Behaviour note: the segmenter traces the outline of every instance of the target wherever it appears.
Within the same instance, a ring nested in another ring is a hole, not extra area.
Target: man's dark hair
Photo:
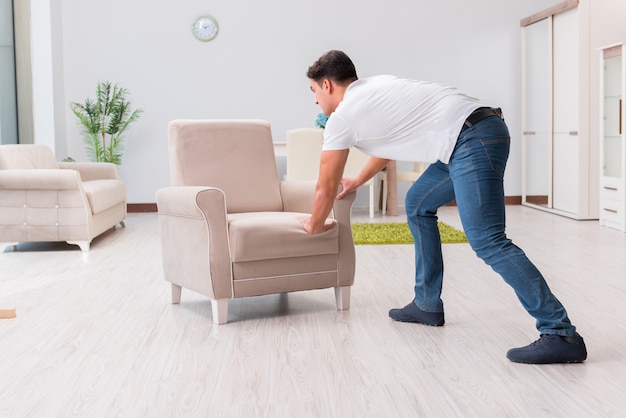
[[[352,61],[344,52],[336,50],[332,50],[323,54],[307,71],[307,77],[319,84],[324,79],[329,79],[340,85],[346,85],[358,79],[355,67]]]

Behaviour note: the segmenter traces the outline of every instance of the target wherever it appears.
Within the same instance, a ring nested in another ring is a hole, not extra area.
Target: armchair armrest
[[[341,199],[335,199],[333,206],[333,214],[335,219],[339,222],[345,222],[350,228],[351,222],[351,213],[352,207],[356,199],[357,192],[355,191],[349,193]]]
[[[81,189],[81,179],[78,172],[74,171],[53,169],[14,169],[12,170],[0,170],[0,189],[27,190],[46,190],[77,189]]]
[[[58,164],[59,168],[69,170],[75,170],[80,173],[82,181],[87,181],[105,179],[119,179],[117,167],[115,164],[103,162],[59,162]]]
[[[351,224],[351,212],[357,193],[354,191],[349,193],[342,199],[334,199],[332,215],[337,222],[339,238],[339,261],[341,273],[338,278],[338,287],[350,286],[354,283],[355,265],[355,252]],[[283,181],[281,184],[281,191],[283,202],[284,210],[290,212],[312,213],[314,194],[316,185],[316,181]]]
[[[156,197],[162,233],[162,244],[165,279],[171,282],[216,299],[232,297],[230,251],[228,245],[228,224],[224,191],[213,187],[193,186],[171,186],[157,190]]]
[[[224,194],[218,189],[209,187],[195,186],[172,186],[158,189],[156,193],[156,198],[159,214],[172,215],[200,219],[204,219],[203,211],[198,207],[196,199],[199,194],[204,191],[213,191],[217,193]],[[221,215],[225,218],[225,209]]]
[[[351,211],[357,195],[356,190],[345,195],[343,199],[335,199],[333,206],[334,217],[337,221],[337,225],[339,228],[339,252],[340,256],[338,262],[341,273],[338,278],[338,287],[350,286],[354,283],[355,267],[355,251],[351,223]]]

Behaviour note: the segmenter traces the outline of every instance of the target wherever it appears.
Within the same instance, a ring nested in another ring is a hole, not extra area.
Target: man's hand
[[[332,209],[335,199],[344,197],[346,194],[355,190],[379,172],[389,161],[388,159],[383,159],[375,157],[371,157],[357,178],[354,179],[342,178],[342,174],[349,154],[349,150],[328,150],[322,151],[320,162],[320,169],[313,202],[312,216],[299,219],[303,226],[306,232],[313,234],[320,233],[332,227],[335,222],[327,219]],[[339,184],[343,185],[343,190],[338,193]]]
[[[341,178],[340,183],[342,187],[342,191],[338,194],[336,198],[338,199],[342,199],[347,194],[351,192],[356,190],[361,185],[356,178]]]
[[[387,165],[390,160],[376,157],[371,157],[362,170],[356,178],[343,178],[339,181],[342,186],[342,191],[337,194],[336,199],[342,199],[347,194],[357,189],[371,179]]]
[[[323,232],[328,229],[332,228],[336,223],[336,221],[332,219],[326,219],[324,224],[322,228],[318,230],[313,230],[311,223],[311,216],[305,216],[297,218],[303,226],[306,232],[310,234],[315,234]]]

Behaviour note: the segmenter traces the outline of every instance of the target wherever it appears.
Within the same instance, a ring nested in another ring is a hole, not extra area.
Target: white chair
[[[319,168],[323,139],[323,130],[319,128],[300,128],[287,131],[287,150],[286,173],[286,180],[317,180],[319,173]],[[349,155],[344,171],[344,177],[356,177],[370,157],[355,148],[351,148]],[[369,214],[370,218],[374,218],[375,206],[375,186],[378,176],[376,176],[364,184],[369,186]]]
[[[355,148],[352,148],[349,153],[348,159],[344,169],[344,177],[352,178],[357,176],[371,157]],[[376,205],[375,204],[375,185],[379,176],[377,175],[364,184],[368,186],[369,192],[369,213],[370,219],[374,217]]]
[[[309,128],[301,128],[287,131],[286,136],[287,141],[286,146],[287,153],[286,162],[286,173],[285,180],[317,180],[319,172],[319,168],[322,144],[323,140],[323,132],[321,129]]]
[[[427,163],[417,162],[413,164],[413,171],[396,171],[396,182],[405,181],[414,183],[427,168],[428,168],[429,164]],[[382,215],[386,214],[387,200],[387,191],[388,187],[387,176],[387,171],[382,171],[378,175],[382,186],[378,189],[382,189]],[[380,197],[375,200],[379,201]]]

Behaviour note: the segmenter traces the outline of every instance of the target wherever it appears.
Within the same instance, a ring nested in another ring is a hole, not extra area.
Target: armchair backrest
[[[271,133],[270,123],[260,120],[174,120],[169,123],[169,140],[170,177],[172,186],[211,186],[223,190],[226,196],[227,213],[262,211],[282,211],[283,207]]]
[[[17,169],[55,169],[59,167],[52,151],[48,146],[35,144],[11,144],[9,145],[0,145],[0,170]]]

